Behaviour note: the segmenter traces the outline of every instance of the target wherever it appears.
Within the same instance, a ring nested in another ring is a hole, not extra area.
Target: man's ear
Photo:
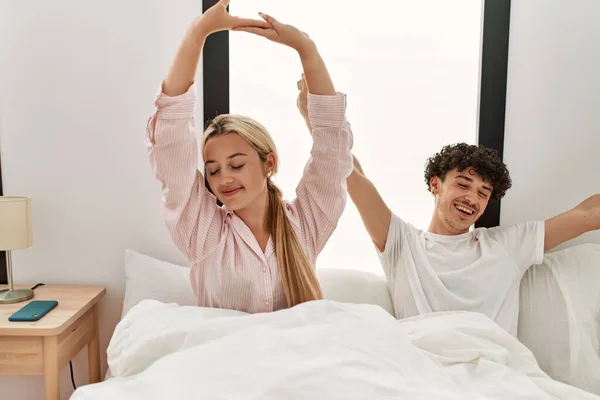
[[[430,190],[432,194],[437,195],[439,192],[441,183],[441,179],[437,176],[435,176],[431,178],[429,182]]]

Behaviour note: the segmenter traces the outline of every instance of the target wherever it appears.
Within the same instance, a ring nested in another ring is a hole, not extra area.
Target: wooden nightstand
[[[60,400],[59,381],[59,373],[66,364],[87,345],[88,349],[88,367],[90,383],[100,382],[100,363],[97,302],[105,295],[105,288],[101,286],[47,285],[36,287],[34,298],[28,301],[14,304],[0,304],[0,375],[44,375],[46,400]],[[9,322],[8,317],[32,300],[58,300],[58,305],[38,322]],[[16,287],[28,287],[21,285],[16,285]],[[0,289],[6,288],[3,284]]]

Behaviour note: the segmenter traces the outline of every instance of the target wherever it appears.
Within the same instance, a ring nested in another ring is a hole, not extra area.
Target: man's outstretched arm
[[[373,242],[381,252],[384,250],[391,221],[391,212],[373,184],[365,175],[361,165],[354,155],[353,160],[354,167],[351,175],[347,178],[348,194],[358,210],[362,220]],[[307,87],[304,75],[298,80],[297,85],[299,92],[297,100],[297,106],[305,122],[309,132],[313,132],[307,110]]]
[[[364,224],[373,242],[381,252],[385,249],[392,213],[384,201],[374,185],[366,176],[357,158],[353,155],[354,168],[352,173],[347,179],[348,192],[353,202],[357,208]]]
[[[547,251],[567,241],[575,238],[584,233],[595,230],[600,230],[600,194],[596,194],[588,198],[573,208],[550,219],[545,222],[545,232],[544,251]]]

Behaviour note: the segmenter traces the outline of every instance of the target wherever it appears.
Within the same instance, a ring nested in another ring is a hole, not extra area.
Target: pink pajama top
[[[270,237],[264,253],[246,224],[233,212],[217,205],[215,196],[205,189],[203,174],[198,170],[198,152],[194,115],[196,102],[195,83],[183,95],[170,97],[159,91],[155,100],[155,111],[148,121],[145,139],[153,172],[162,186],[162,207],[166,226],[178,248],[185,254],[191,264],[191,283],[197,306],[233,309],[250,313],[268,312],[286,308],[287,304],[282,283],[280,279],[274,245]],[[346,99],[345,94],[337,93],[333,95],[308,95],[308,112],[313,131],[313,147],[302,177],[296,189],[296,197],[292,202],[285,201],[286,214],[311,262],[315,266],[316,259],[336,227],[346,203],[346,180],[353,168],[351,151],[353,140],[351,129],[345,117]]]

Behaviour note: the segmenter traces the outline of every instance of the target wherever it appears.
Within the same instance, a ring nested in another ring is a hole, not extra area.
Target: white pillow
[[[180,305],[195,305],[195,300],[190,283],[189,268],[156,259],[152,257],[130,250],[126,250],[125,276],[126,282],[122,317],[136,304],[145,299],[152,299],[167,303],[176,303]],[[319,268],[317,272],[325,298],[341,302],[375,304],[380,306],[394,316],[393,308],[387,282],[384,277],[365,272],[352,270]]]
[[[394,311],[387,280],[384,276],[357,270],[324,268],[319,268],[317,271],[317,276],[321,284],[324,298],[345,303],[372,304],[380,306],[394,317]]]
[[[130,250],[125,251],[125,291],[122,317],[135,305],[145,299],[152,299],[167,303],[176,303],[180,305],[195,305],[195,297],[192,291],[189,276],[190,268],[170,263]]]
[[[518,338],[532,351],[543,370],[553,378],[596,394],[600,395],[600,244],[583,244],[546,254],[543,263],[528,270],[521,283],[520,310]]]

